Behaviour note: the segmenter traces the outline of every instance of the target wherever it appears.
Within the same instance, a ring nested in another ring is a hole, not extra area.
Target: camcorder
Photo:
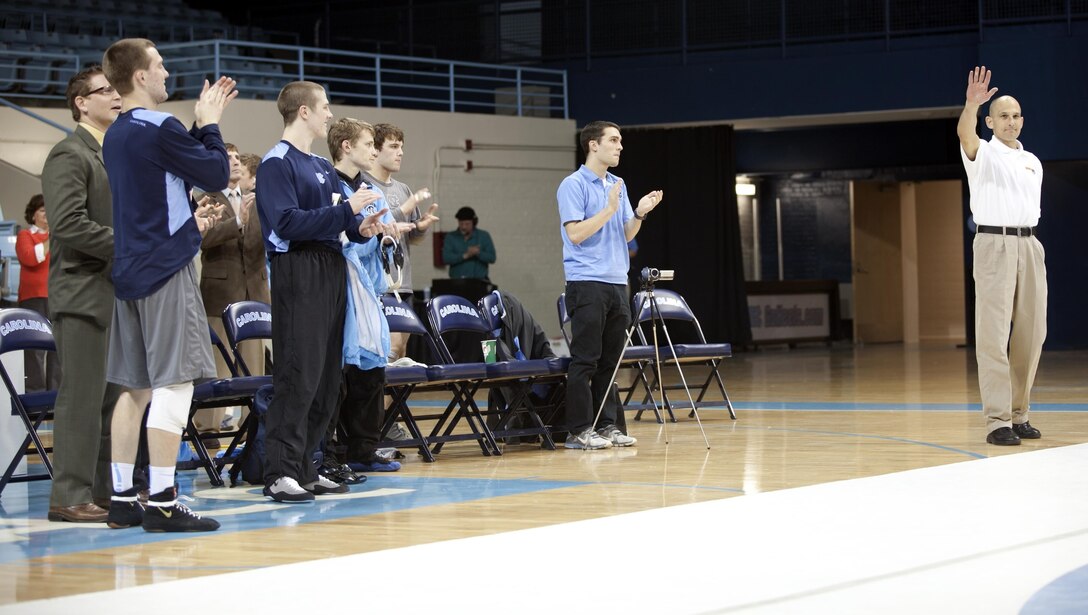
[[[643,283],[653,283],[659,281],[670,281],[674,279],[674,270],[668,270],[649,267],[644,267],[641,271],[641,279]]]

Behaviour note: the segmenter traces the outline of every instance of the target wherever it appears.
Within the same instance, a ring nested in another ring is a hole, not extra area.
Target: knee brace
[[[153,389],[147,424],[148,429],[158,429],[172,433],[181,434],[187,425],[194,387],[192,381]]]

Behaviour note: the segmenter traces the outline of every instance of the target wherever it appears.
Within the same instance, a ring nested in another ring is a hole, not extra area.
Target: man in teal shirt
[[[458,221],[458,230],[445,235],[443,250],[443,262],[450,266],[449,277],[453,279],[462,278],[472,278],[489,280],[488,271],[489,264],[496,262],[495,247],[488,232],[477,228],[478,219],[471,207],[461,207],[454,216]]]

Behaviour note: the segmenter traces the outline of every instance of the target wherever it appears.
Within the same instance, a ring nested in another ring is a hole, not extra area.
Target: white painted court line
[[[831,612],[900,613],[945,612],[1014,613],[1047,582],[1088,563],[1088,444],[981,460],[506,533],[193,579],[3,607],[0,612],[88,613],[107,603],[112,614],[141,613],[190,600],[237,597],[238,588],[246,588],[246,610],[269,612],[335,607],[374,612],[381,609],[421,612],[426,608],[456,613],[474,611],[492,602],[518,613],[580,613]]]

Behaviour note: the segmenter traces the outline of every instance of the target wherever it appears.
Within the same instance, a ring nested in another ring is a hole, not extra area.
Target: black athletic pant
[[[346,457],[349,462],[369,462],[374,455],[380,438],[380,430],[385,417],[384,399],[385,367],[379,367],[367,370],[362,370],[352,365],[348,365],[345,370],[346,396],[340,410],[339,420],[347,435],[347,450]]]
[[[346,305],[346,262],[341,252],[323,244],[301,242],[292,244],[290,251],[273,256],[271,263],[272,334],[274,362],[273,375],[274,397],[266,416],[266,438],[265,483],[270,484],[282,476],[294,478],[301,484],[317,481],[317,473],[312,461],[312,455],[324,435],[337,405],[340,390],[343,337]]]
[[[565,304],[571,319],[571,336],[570,351],[572,359],[568,372],[566,399],[566,412],[568,428],[572,434],[578,434],[590,427],[605,394],[610,396],[597,426],[599,428],[616,424],[619,403],[615,395],[610,395],[609,387],[612,374],[621,355],[630,318],[630,309],[626,302],[626,285],[587,281],[568,281],[565,290]]]

